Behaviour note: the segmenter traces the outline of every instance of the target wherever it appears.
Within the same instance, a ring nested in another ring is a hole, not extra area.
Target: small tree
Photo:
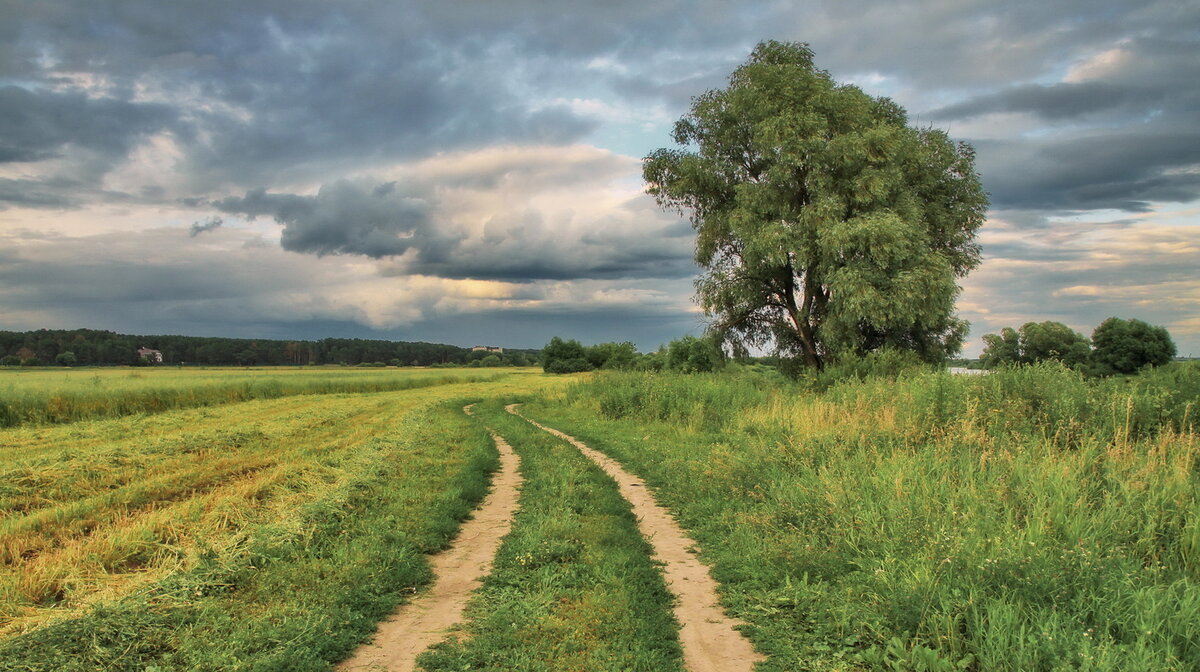
[[[78,360],[73,351],[64,351],[56,356],[55,359],[56,363],[62,366],[71,367],[77,365]]]
[[[1176,355],[1176,347],[1167,330],[1160,326],[1154,326],[1137,319],[1124,320],[1116,317],[1110,317],[1100,324],[1093,333],[1092,340],[1094,348],[1092,356],[1093,370],[1100,375],[1110,375],[1114,373],[1131,374],[1147,366],[1159,366],[1167,364]]]

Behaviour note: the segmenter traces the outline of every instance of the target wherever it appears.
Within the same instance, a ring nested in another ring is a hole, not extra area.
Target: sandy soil
[[[675,615],[681,626],[680,636],[686,668],[691,672],[730,672],[749,671],[764,658],[736,628],[740,621],[727,617],[719,605],[716,591],[717,585],[704,565],[690,551],[697,544],[687,536],[665,509],[656,503],[643,481],[626,471],[614,460],[566,434],[525,418],[539,428],[568,441],[597,464],[616,481],[622,494],[631,504],[642,532],[652,545],[657,560],[663,563],[668,588],[676,595]],[[515,404],[505,408],[511,413],[518,415]]]
[[[436,579],[432,587],[409,603],[400,606],[394,614],[381,624],[372,642],[363,646],[336,669],[346,672],[409,672],[414,670],[416,657],[430,646],[444,639],[449,628],[460,622],[465,605],[472,592],[481,585],[482,578],[490,572],[494,557],[503,536],[508,533],[517,506],[522,478],[518,471],[519,459],[505,440],[492,433],[500,454],[501,468],[493,478],[492,489],[470,520],[466,521],[450,548],[429,558]],[[463,409],[470,415],[470,406]]]

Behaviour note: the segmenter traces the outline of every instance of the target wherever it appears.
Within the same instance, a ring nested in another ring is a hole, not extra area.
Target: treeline
[[[576,340],[566,340],[555,336],[542,350],[542,367],[548,373],[571,373],[595,370],[677,371],[687,373],[706,372],[718,370],[726,364],[726,357],[713,337],[698,338],[693,336],[684,336],[653,352],[639,353],[632,342],[614,342],[585,346]]]
[[[985,368],[995,368],[1006,365],[1029,364],[1045,361],[1056,361],[1090,375],[1105,376],[1116,374],[1132,374],[1144,368],[1165,365],[1175,357],[1177,349],[1167,330],[1140,320],[1110,317],[1096,327],[1090,339],[1059,322],[1026,323],[1019,328],[1005,327],[997,334],[986,334],[983,338],[985,345],[980,361]]]
[[[506,366],[536,364],[540,351],[524,349],[493,353],[450,345],[419,342],[329,338],[314,341],[224,338],[169,335],[131,335],[99,330],[78,329],[72,330],[0,331],[0,365],[138,365],[154,363],[137,352],[143,348],[160,351],[163,364],[202,365],[319,365],[323,364],[421,366],[447,365]]]

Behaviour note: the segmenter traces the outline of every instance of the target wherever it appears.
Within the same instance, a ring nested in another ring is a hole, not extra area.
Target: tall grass
[[[487,382],[520,374],[435,370],[382,370],[279,369],[273,370],[217,369],[194,370],[154,369],[111,369],[44,372],[0,371],[0,427],[13,427],[26,424],[56,424],[96,418],[105,418],[297,395],[396,391],[456,383]]]
[[[697,538],[725,586],[727,602],[755,627],[756,642],[773,657],[763,669],[990,670],[1200,670],[1200,449],[1195,422],[1200,366],[1172,366],[1127,380],[1089,381],[1057,366],[1028,367],[972,378],[931,372],[840,383],[817,395],[804,386],[697,376],[606,375],[529,406],[529,412],[605,450],[645,477]]]

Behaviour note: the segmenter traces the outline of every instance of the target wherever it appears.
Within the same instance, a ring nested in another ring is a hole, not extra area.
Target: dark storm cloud
[[[241,197],[231,197],[212,203],[219,211],[251,217],[269,215],[283,226],[281,245],[289,251],[318,254],[357,254],[375,258],[402,254],[412,248],[435,251],[446,243],[430,225],[428,206],[424,201],[398,193],[393,182],[373,187],[347,181],[339,181],[323,186],[315,196],[268,193],[263,189],[254,190]]]
[[[65,208],[73,206],[75,202],[70,196],[70,185],[65,184],[61,181],[50,182],[38,180],[0,178],[0,210],[10,207],[47,208]]]
[[[506,87],[505,76],[521,64],[495,58],[488,41],[480,43],[472,30],[454,31],[462,18],[434,26],[420,7],[375,3],[341,7],[319,3],[247,3],[223,9],[200,3],[123,3],[116,7],[80,2],[19,4],[4,11],[14,37],[1,71],[17,84],[0,91],[0,157],[24,161],[48,158],[64,145],[78,143],[124,157],[133,141],[178,116],[171,135],[183,150],[175,167],[194,196],[246,184],[269,185],[292,179],[309,179],[348,167],[497,142],[561,143],[576,139],[594,126],[558,106],[531,107]],[[86,73],[86,84],[103,91],[103,99],[83,91],[76,74]],[[165,103],[134,102],[148,94]]]
[[[1028,112],[1050,120],[1062,120],[1116,108],[1133,107],[1140,110],[1152,108],[1166,97],[1166,92],[1149,89],[1098,82],[1082,83],[1063,83],[1051,85],[1028,85],[1013,87],[931,111],[927,115],[934,120],[965,119],[995,112]]]
[[[524,225],[507,228],[504,237],[477,245],[461,241],[440,255],[420,254],[413,263],[393,269],[396,274],[417,273],[449,278],[517,281],[536,280],[621,279],[644,278],[681,278],[693,276],[697,270],[692,260],[690,239],[680,244],[658,235],[655,229],[638,235],[626,232],[595,235],[572,236],[555,235],[544,226],[536,213],[523,213]]]
[[[81,92],[58,93],[47,91],[32,91],[16,86],[0,86],[0,162],[32,162],[57,157],[64,145],[72,144],[95,150],[114,159],[123,158],[136,139],[166,127],[175,119],[174,110],[162,104],[134,103],[114,98],[91,98]]]
[[[209,255],[204,264],[186,263],[187,252],[179,246],[179,232],[159,228],[134,237],[118,234],[105,234],[83,238],[26,234],[19,242],[34,241],[43,245],[16,247],[14,256],[0,265],[0,283],[7,306],[22,308],[35,308],[49,306],[80,306],[95,302],[103,305],[227,299],[247,296],[297,285],[305,273],[300,269],[285,271],[280,264],[271,262],[272,273],[267,277],[259,277],[244,255]],[[144,243],[150,243],[164,252],[155,260],[145,260]]]
[[[1190,128],[1158,133],[1141,129],[1126,132],[1090,133],[1076,137],[1043,141],[992,141],[976,142],[979,169],[996,208],[1060,210],[1078,211],[1109,208],[1134,212],[1148,211],[1154,202],[1187,202],[1200,198],[1200,175],[1188,169],[1200,159],[1200,133]]]
[[[933,119],[967,118],[991,111],[1025,111],[1056,121],[1094,112],[1145,111],[1158,104],[1163,118],[1193,113],[1185,94],[1197,90],[1193,58],[1200,12],[1186,3],[1112,1],[978,5],[931,0],[895,7],[866,2],[755,5],[720,2],[653,2],[573,3],[548,12],[542,3],[330,3],[258,1],[215,8],[207,3],[15,3],[8,6],[0,73],[12,82],[0,97],[0,157],[25,161],[50,156],[74,142],[118,158],[147,133],[168,128],[181,149],[175,167],[187,193],[132,190],[146,201],[241,192],[254,187],[320,180],[368,165],[497,143],[561,143],[579,139],[597,127],[561,106],[528,100],[529,88],[549,98],[583,87],[631,102],[661,100],[681,113],[690,97],[721,83],[756,41],[769,37],[812,42],[819,64],[840,77],[873,72],[929,93],[975,90],[975,96],[935,109]],[[1062,67],[1065,59],[1087,56],[1122,41],[1133,56],[1127,74],[1102,81],[1040,85],[1028,82]],[[103,84],[99,99],[70,88],[80,72]],[[1136,187],[1124,191],[1185,194],[1187,186]],[[64,204],[72,199],[48,183],[40,188]],[[1019,180],[1019,175],[998,175],[997,180]],[[148,91],[158,103],[140,102]]]
[[[679,235],[679,225],[651,210],[650,199],[637,198],[581,231],[569,221],[547,222],[541,213],[530,208],[494,214],[484,225],[482,236],[436,223],[435,203],[407,195],[395,182],[378,183],[340,181],[322,186],[315,196],[267,192],[261,189],[210,203],[218,211],[252,218],[268,216],[283,225],[281,244],[286,250],[317,255],[356,254],[378,259],[413,253],[382,268],[385,275],[423,274],[447,278],[520,281],[650,277],[667,278],[689,277],[697,271],[691,260],[691,238]],[[424,185],[423,191],[435,192],[433,185]],[[465,180],[450,180],[459,185]]]

